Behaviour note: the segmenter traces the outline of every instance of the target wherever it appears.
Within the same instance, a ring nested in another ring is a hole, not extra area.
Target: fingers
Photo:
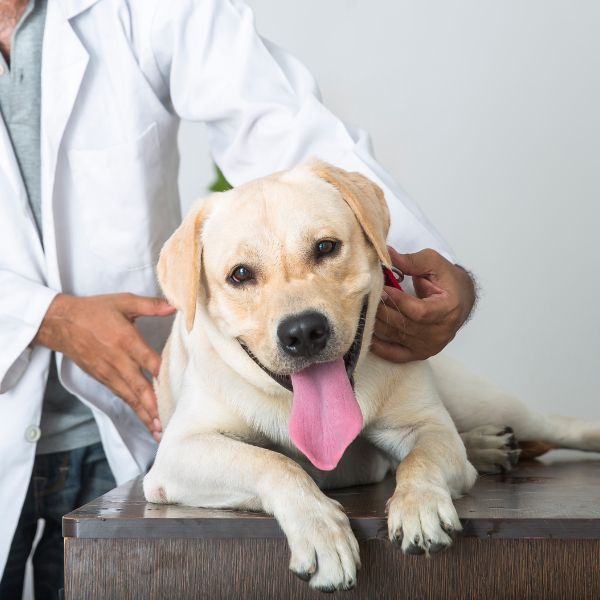
[[[392,263],[407,275],[422,277],[435,275],[436,271],[443,262],[448,262],[443,256],[434,250],[428,248],[414,253],[400,254],[392,247],[388,246]]]
[[[154,377],[158,377],[161,359],[159,354],[147,344],[137,330],[138,329],[133,328],[133,332],[128,342],[126,349],[131,357],[134,359],[138,366],[146,370]]]
[[[170,305],[167,300],[161,298],[140,296],[133,294],[126,293],[124,294],[118,294],[117,302],[118,308],[122,311],[124,315],[130,319],[140,316],[168,316],[176,313],[176,308]]]
[[[123,387],[120,385],[118,393],[111,380],[108,386],[127,402],[153,434],[162,430],[159,418],[156,397],[153,387],[142,371],[143,368],[154,377],[158,377],[160,366],[160,355],[147,344],[139,332],[133,324],[124,319],[121,326],[121,330],[112,340],[113,345],[111,353],[106,359],[117,374],[113,380],[121,380],[127,386],[127,395],[123,396]]]
[[[378,311],[374,325],[374,335],[381,340],[393,343],[406,345],[415,335],[415,329],[410,324],[406,325],[404,323],[398,324],[396,314],[391,314],[396,322],[392,322],[392,319],[388,318],[383,311]]]
[[[120,377],[125,383],[130,392],[124,399],[136,413],[148,428],[156,440],[159,441],[162,428],[159,418],[156,396],[152,385],[144,375],[142,370],[146,371],[154,377],[158,377],[160,366],[160,355],[148,345],[139,332],[132,323],[124,321],[121,333],[115,340],[120,350],[118,360],[113,363],[118,372]],[[137,316],[166,316],[176,311],[165,300],[158,298],[144,297],[131,294],[119,294],[118,303],[118,309],[125,318],[132,320]]]
[[[95,377],[132,408],[140,419],[151,433],[156,430],[152,415],[148,411],[145,406],[136,394],[133,387],[131,387],[121,374],[121,370],[109,365],[104,365],[102,371],[95,373]]]
[[[412,279],[413,286],[417,297],[421,298],[425,298],[430,297],[436,294],[444,294],[444,289],[440,287],[427,278],[414,276]]]
[[[133,409],[138,413],[147,414],[149,418],[151,431],[155,429],[154,419],[158,419],[158,412],[156,396],[152,385],[142,373],[136,361],[129,359],[126,364],[120,365],[119,375],[121,376],[133,394],[135,399],[133,402],[128,402]]]
[[[371,351],[382,358],[395,363],[404,363],[420,359],[415,352],[408,348],[400,345],[382,341],[375,337],[373,337],[371,343]]]
[[[158,416],[157,401],[152,385],[144,376],[137,365],[132,359],[125,364],[122,360],[118,366],[110,367],[100,375],[95,375],[99,380],[131,407],[153,436],[159,442],[162,432],[162,426]]]
[[[416,326],[409,326],[405,331],[396,329],[380,319],[376,319],[372,340],[377,340],[380,345],[376,346],[387,356],[393,356],[399,359],[400,362],[406,362],[409,360],[420,360],[428,358],[434,353],[442,349],[444,344],[442,339],[438,331],[428,332],[424,332],[423,328]],[[388,347],[384,351],[384,345]]]
[[[373,351],[383,358],[401,363],[413,360],[423,360],[440,352],[454,335],[453,331],[449,329],[445,319],[437,320],[437,311],[422,312],[420,305],[415,312],[410,308],[406,309],[403,302],[408,295],[390,288],[390,295],[386,301],[378,306],[374,327],[373,338],[377,340],[374,344]],[[411,298],[415,302],[427,305],[427,301]],[[400,305],[393,299],[400,300]]]
[[[391,287],[385,286],[384,291],[387,297],[383,300],[385,305],[404,315],[410,320],[421,323],[433,323],[439,320],[445,313],[446,304],[444,295],[423,298],[419,298]]]
[[[378,305],[374,326],[374,334],[381,339],[397,343],[402,343],[408,337],[414,336],[414,324],[395,308],[392,308],[382,303]]]
[[[126,341],[122,346],[122,350],[126,353],[126,357],[121,360],[119,366],[120,374],[134,394],[137,401],[135,405],[128,402],[136,412],[146,412],[152,421],[150,430],[153,434],[163,430],[159,419],[156,396],[152,385],[144,375],[141,369],[144,369],[154,377],[158,377],[161,359],[159,354],[147,344],[133,325],[127,325],[132,331],[125,337]]]

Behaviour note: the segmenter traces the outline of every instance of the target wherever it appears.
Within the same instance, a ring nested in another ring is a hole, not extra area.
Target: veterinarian
[[[0,598],[20,598],[24,567],[40,517],[47,523],[34,557],[36,595],[53,597],[62,585],[61,516],[113,486],[147,470],[161,432],[153,389],[143,373],[156,375],[173,308],[160,299],[154,269],[161,246],[180,222],[177,135],[180,119],[206,122],[213,156],[233,185],[291,166],[313,154],[346,169],[364,173],[383,187],[393,216],[390,244],[405,254],[391,253],[397,266],[414,277],[418,298],[392,290],[380,309],[373,351],[394,362],[422,359],[438,352],[450,341],[469,314],[475,298],[468,272],[453,264],[450,251],[417,209],[372,158],[366,133],[348,127],[322,105],[312,75],[296,59],[256,34],[250,10],[239,0],[0,0],[0,347],[0,574]]]

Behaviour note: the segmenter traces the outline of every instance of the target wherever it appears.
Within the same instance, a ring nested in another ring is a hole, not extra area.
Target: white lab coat
[[[450,255],[448,249],[422,216],[371,157],[367,135],[348,128],[321,104],[314,80],[301,63],[255,33],[251,11],[239,0],[49,0],[43,49],[41,134],[43,247],[41,245],[6,128],[0,122],[0,508],[0,568],[2,572],[30,477],[35,450],[32,432],[38,424],[51,352],[30,344],[52,299],[60,291],[80,295],[127,291],[150,296],[159,294],[154,269],[159,249],[180,221],[177,183],[178,153],[176,140],[180,118],[207,122],[213,156],[233,185],[288,167],[313,155],[348,169],[360,171],[379,182],[386,192],[392,215],[391,244],[407,252],[430,246]],[[99,428],[108,460],[119,483],[147,469],[155,450],[154,442],[128,406],[80,370],[72,361],[58,357],[58,369],[63,384],[91,407]],[[140,329],[156,348],[161,348],[170,323],[164,320],[140,319]]]

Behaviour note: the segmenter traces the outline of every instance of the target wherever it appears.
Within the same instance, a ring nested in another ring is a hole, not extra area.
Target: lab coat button
[[[38,426],[32,425],[26,429],[25,434],[25,438],[28,442],[35,443],[40,439],[41,435],[41,430]]]

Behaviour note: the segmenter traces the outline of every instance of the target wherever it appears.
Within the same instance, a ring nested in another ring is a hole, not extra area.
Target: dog
[[[518,401],[443,356],[398,366],[373,354],[369,347],[384,280],[382,267],[392,267],[386,244],[390,218],[382,190],[367,178],[314,159],[291,170],[268,176],[197,202],[161,251],[157,272],[165,296],[178,310],[155,385],[164,433],[153,465],[143,481],[148,502],[261,511],[274,515],[287,538],[291,552],[290,569],[312,587],[324,591],[352,589],[360,562],[358,545],[342,507],[323,493],[323,489],[381,481],[390,470],[396,473],[396,488],[387,505],[389,538],[409,554],[431,554],[451,544],[453,534],[462,528],[452,501],[472,488],[478,471],[510,470],[521,452],[515,440],[536,442],[538,453],[555,446],[600,451],[600,429],[596,425],[533,413]]]

